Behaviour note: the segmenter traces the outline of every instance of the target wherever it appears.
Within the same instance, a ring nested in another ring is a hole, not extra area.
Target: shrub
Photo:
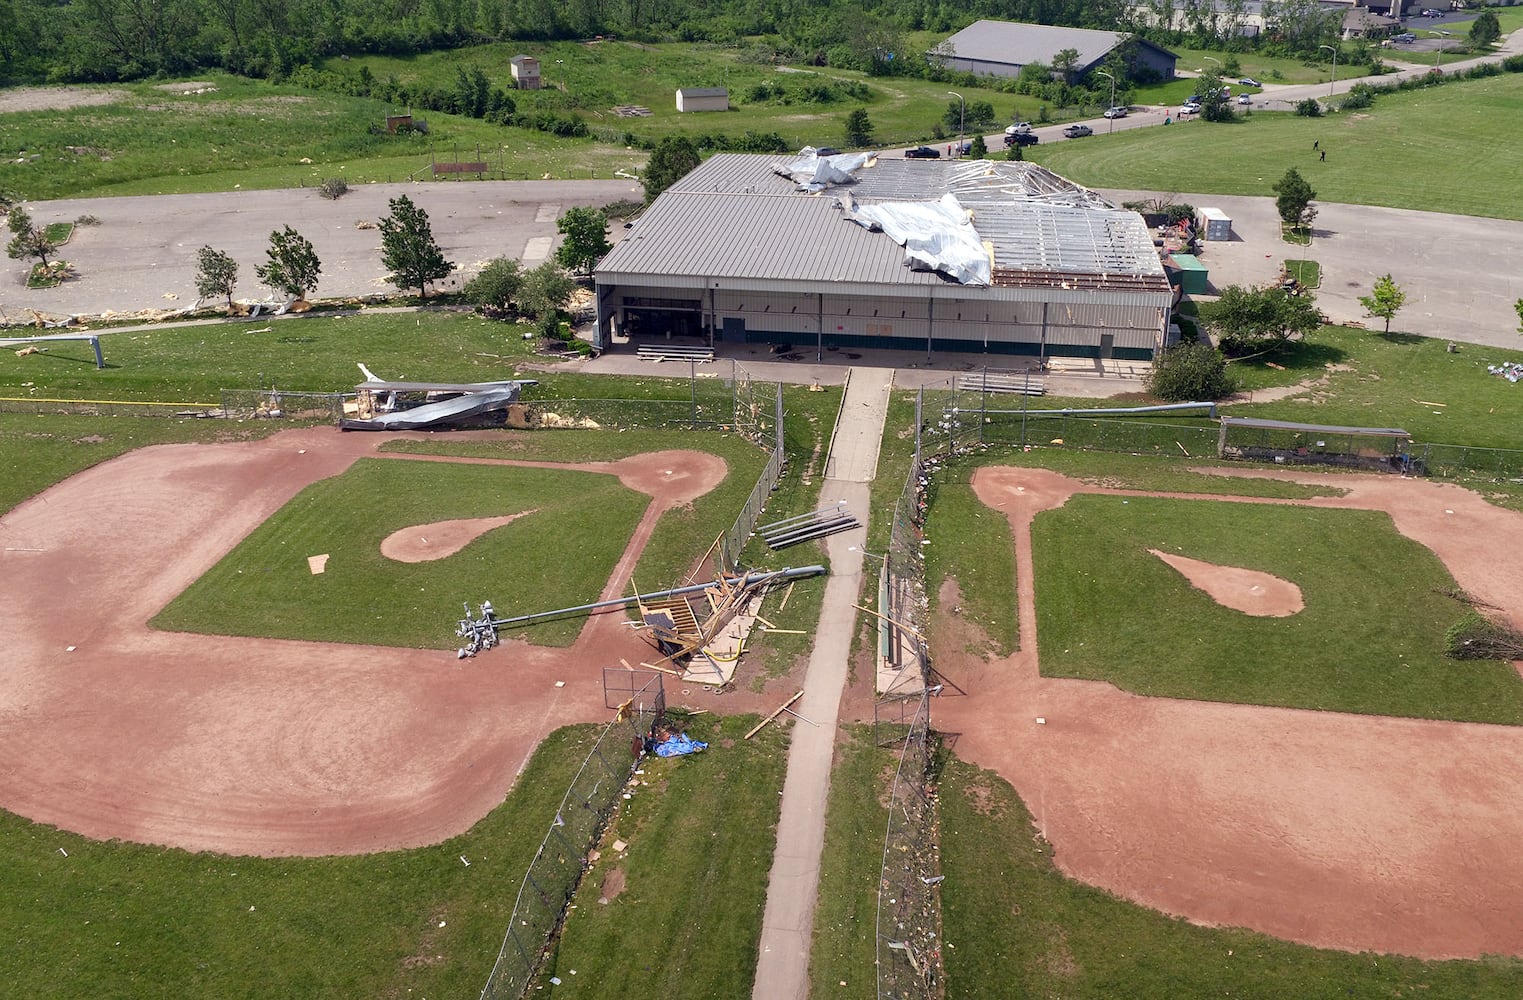
[[[348,193],[349,189],[346,181],[341,178],[329,178],[322,183],[319,188],[319,194],[329,200],[336,200]]]
[[[1464,660],[1486,660],[1490,659],[1513,660],[1523,657],[1523,635],[1499,618],[1471,608],[1445,634],[1446,654],[1453,658]]]
[[[1147,387],[1154,396],[1169,402],[1214,401],[1236,392],[1236,380],[1227,370],[1226,360],[1220,351],[1208,344],[1196,343],[1180,343],[1168,349],[1155,360],[1154,368],[1147,378]]]
[[[1374,105],[1375,91],[1373,87],[1361,83],[1353,86],[1340,103],[1340,108],[1345,111],[1360,110],[1368,109]]]
[[[1320,103],[1314,98],[1308,98],[1300,101],[1295,107],[1295,115],[1305,117],[1320,117],[1322,114],[1322,108]]]

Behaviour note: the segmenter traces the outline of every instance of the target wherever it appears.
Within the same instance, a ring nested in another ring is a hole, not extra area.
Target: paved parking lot
[[[1283,259],[1314,259],[1322,265],[1323,283],[1316,293],[1319,307],[1335,322],[1380,323],[1365,316],[1357,296],[1368,295],[1375,279],[1388,272],[1409,295],[1393,323],[1393,328],[1428,336],[1516,349],[1523,348],[1513,303],[1523,295],[1523,222],[1320,202],[1311,247],[1298,247],[1280,241],[1278,217],[1273,199],[1183,193],[1171,196],[1178,202],[1221,208],[1233,221],[1233,241],[1205,243],[1201,260],[1209,269],[1212,286],[1263,284],[1276,280]],[[1157,196],[1154,192],[1108,190],[1101,192],[1118,202]]]
[[[61,256],[74,264],[79,276],[54,289],[26,289],[24,262],[0,258],[0,311],[14,319],[27,307],[59,314],[175,308],[195,301],[196,251],[205,244],[233,255],[241,267],[237,298],[263,298],[267,291],[259,285],[253,269],[266,261],[269,233],[289,223],[312,242],[323,267],[317,294],[322,298],[392,292],[380,261],[378,229],[358,227],[389,214],[388,200],[404,193],[428,212],[435,239],[460,270],[451,282],[467,281],[484,262],[503,255],[517,258],[532,266],[548,256],[557,234],[556,219],[567,207],[604,205],[619,199],[643,199],[643,189],[634,181],[616,179],[591,181],[452,182],[360,185],[335,202],[322,198],[315,189],[287,189],[205,194],[59,200],[26,205],[39,225],[93,214],[101,224],[77,227]]]

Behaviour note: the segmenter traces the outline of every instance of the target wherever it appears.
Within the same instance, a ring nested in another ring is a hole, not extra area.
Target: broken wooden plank
[[[804,695],[804,690],[800,689],[785,702],[744,735],[743,739],[748,740],[791,706]]]

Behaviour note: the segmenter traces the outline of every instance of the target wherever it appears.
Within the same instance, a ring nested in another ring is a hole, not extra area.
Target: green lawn
[[[0,136],[11,136],[6,149],[25,148],[42,159],[19,163],[12,157],[0,162],[0,186],[33,200],[65,197],[183,193],[318,185],[328,177],[342,177],[350,183],[389,182],[425,175],[434,150],[440,158],[482,159],[513,177],[610,177],[615,169],[632,169],[644,163],[645,155],[610,146],[434,112],[419,112],[431,125],[429,135],[374,134],[369,130],[394,109],[381,102],[214,73],[204,78],[216,86],[216,92],[181,97],[146,83],[121,86],[126,96],[117,103],[60,111],[16,112],[0,115]]]
[[[648,503],[648,498],[622,486],[614,476],[585,472],[363,458],[342,475],[308,486],[153,619],[154,626],[170,630],[427,648],[455,648],[453,629],[464,601],[492,600],[501,618],[595,602]],[[452,556],[420,563],[400,563],[381,555],[380,543],[396,529],[448,519],[514,515],[525,515],[483,535]],[[524,631],[536,644],[560,645],[572,642],[586,620],[580,617],[531,626]],[[306,558],[323,552],[331,555],[323,575],[311,574]],[[598,532],[584,528],[588,511],[597,511]]]
[[[1325,383],[1282,401],[1232,405],[1231,414],[1336,425],[1398,427],[1407,430],[1417,441],[1515,449],[1523,448],[1518,421],[1520,387],[1486,371],[1488,365],[1523,360],[1523,351],[1462,344],[1451,354],[1441,339],[1340,327],[1323,327],[1304,343],[1252,362],[1234,363],[1231,367],[1248,390],[1324,378]],[[1281,370],[1268,367],[1267,361],[1281,366]],[[1401,314],[1392,323],[1400,329]],[[1209,316],[1209,303],[1201,309]]]
[[[101,337],[107,369],[97,371],[89,343],[51,343],[44,352],[22,357],[0,350],[0,396],[47,398],[218,403],[218,389],[275,387],[290,392],[349,392],[364,378],[355,363],[360,360],[385,377],[467,382],[514,378],[546,378],[519,366],[530,357],[518,325],[488,320],[464,311],[307,317],[266,321],[238,322],[115,333]]]
[[[809,968],[812,996],[871,997],[875,980],[877,895],[888,816],[886,806],[899,751],[875,748],[870,724],[845,728],[839,735],[829,797]]]
[[[525,871],[596,734],[593,726],[558,729],[542,744],[502,805],[464,834],[428,848],[363,856],[302,859],[238,857],[88,839],[0,812],[0,934],[9,945],[0,951],[0,976],[11,996],[133,1000],[144,997],[251,998],[476,997],[488,978]]]
[[[940,789],[944,959],[947,1000],[983,1000],[996,982],[1003,997],[1060,997],[1070,1000],[1177,1000],[1181,998],[1232,997],[1247,1000],[1382,1000],[1399,997],[1463,998],[1470,1000],[1511,1000],[1523,993],[1523,961],[1496,957],[1473,961],[1425,961],[1393,955],[1353,954],[1296,945],[1243,929],[1201,927],[1125,901],[1065,877],[1052,862],[1052,849],[1036,834],[1029,813],[1012,788],[998,776],[954,759],[945,769]],[[862,853],[874,852],[874,845],[863,844]]]
[[[1523,105],[1523,73],[1496,77],[1445,85],[1428,91],[1381,95],[1370,112],[1340,113],[1319,120],[1278,113],[1255,113],[1234,123],[1183,122],[1164,128],[1133,129],[1081,143],[1046,143],[1026,149],[1026,156],[1081,184],[1098,187],[1272,197],[1271,185],[1293,166],[1303,171],[1323,202],[1343,202],[1523,220],[1523,200],[1517,199],[1514,164],[1523,160],[1523,131],[1496,127]],[[1467,169],[1458,183],[1452,168],[1456,151],[1463,150]],[[1317,162],[1311,145],[1315,139],[1329,153],[1326,162]],[[1397,184],[1374,180],[1391,176],[1395,170],[1404,180]]]
[[[580,997],[740,997],[749,995],[755,970],[787,752],[786,728],[773,725],[746,742],[739,738],[758,721],[756,716],[700,716],[683,724],[691,737],[709,742],[709,750],[683,759],[646,758],[633,795],[618,812],[603,841],[600,858],[585,877],[558,944],[535,987],[549,993],[570,990]],[[624,855],[611,849],[616,837],[629,845]],[[561,979],[561,987],[551,987],[551,976]]]
[[[1005,657],[1014,652],[1019,637],[1013,597],[1016,585],[1014,543],[1004,514],[986,507],[975,495],[968,481],[945,472],[934,488],[934,510],[925,532],[930,544],[925,547],[927,590],[932,605],[932,640],[936,638],[936,624],[940,616],[953,614],[953,609],[942,605],[939,592],[946,579],[956,579],[960,609],[954,617],[983,632],[987,641],[983,647],[965,652],[988,657]]]
[[[1508,663],[1454,661],[1443,654],[1443,634],[1464,609],[1439,592],[1455,585],[1432,552],[1398,534],[1385,513],[1165,499],[1075,496],[1062,508],[1039,515],[1032,530],[1042,671],[1050,676],[1102,679],[1139,694],[1408,717],[1523,724],[1523,683]],[[1285,618],[1252,617],[1223,607],[1149,552],[1151,548],[1213,563],[1267,572],[1299,586],[1306,609]],[[1146,613],[1137,610],[1138,595],[1145,595]]]
[[[1321,276],[1320,263],[1314,260],[1292,259],[1287,259],[1283,265],[1287,275],[1295,280],[1304,287],[1313,290],[1319,287],[1321,283]]]

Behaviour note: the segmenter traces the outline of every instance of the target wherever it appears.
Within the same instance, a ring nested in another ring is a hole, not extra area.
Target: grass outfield
[[[1496,661],[1455,661],[1443,655],[1443,634],[1464,609],[1438,592],[1455,584],[1431,551],[1399,535],[1384,513],[1138,497],[1075,496],[1062,508],[1040,514],[1032,527],[1042,674],[1097,679],[1146,695],[1420,718],[1511,724],[1523,723],[1523,683],[1509,664]],[[1216,564],[1268,572],[1299,585],[1307,607],[1285,619],[1253,617],[1222,607],[1146,550],[1150,547]]]
[[[1380,95],[1372,110],[1313,119],[1278,113],[1256,113],[1232,123],[1182,122],[1168,127],[1133,129],[1079,143],[1064,142],[1028,147],[1025,156],[1079,183],[1095,187],[1273,197],[1271,187],[1291,166],[1302,170],[1323,202],[1341,202],[1523,220],[1523,202],[1516,197],[1516,163],[1523,161],[1523,131],[1498,127],[1523,105],[1523,74],[1514,74],[1449,84],[1426,91]],[[1452,168],[1455,156],[1461,150],[1467,167],[1459,181]],[[1314,139],[1328,152],[1327,162],[1315,162]],[[1398,184],[1382,182],[1395,171],[1403,179]]]
[[[453,624],[461,615],[461,602],[492,598],[500,616],[573,606],[596,600],[648,504],[646,496],[623,487],[614,476],[584,472],[362,458],[341,475],[310,485],[250,535],[151,621],[155,627],[169,630],[423,648],[454,648]],[[419,563],[400,563],[381,555],[380,542],[397,529],[449,519],[499,516],[523,513],[524,517],[484,534],[450,557]],[[535,625],[526,631],[541,646],[572,643],[586,620],[581,617]],[[307,556],[331,553],[324,574],[310,573]],[[585,530],[594,510],[601,530]]]
[[[756,723],[757,716],[701,716],[682,723],[688,734],[711,745],[703,754],[673,759],[647,758],[637,789],[609,826],[599,858],[587,876],[536,988],[550,995],[553,975],[580,998],[748,996],[754,976],[787,755],[787,729],[772,725],[747,742],[740,737]],[[630,845],[622,856],[610,848],[615,837]]]
[[[87,839],[0,812],[0,935],[11,945],[0,950],[0,976],[11,996],[129,999],[151,996],[217,998],[275,997],[474,997],[490,974],[524,872],[596,734],[593,726],[559,729],[542,743],[504,803],[464,834],[428,848],[364,856],[304,859],[236,857]]]
[[[1000,996],[1062,997],[1066,1000],[1175,1000],[1186,997],[1231,997],[1255,1000],[1422,997],[1509,1000],[1523,994],[1523,962],[1505,957],[1470,961],[1427,961],[1391,955],[1351,954],[1291,944],[1247,930],[1200,927],[1125,901],[1067,878],[1053,865],[1051,848],[1035,833],[1030,816],[1014,790],[999,776],[953,759],[944,770],[940,790],[944,960],[948,1000],[983,1000],[991,983],[1000,983]]]

